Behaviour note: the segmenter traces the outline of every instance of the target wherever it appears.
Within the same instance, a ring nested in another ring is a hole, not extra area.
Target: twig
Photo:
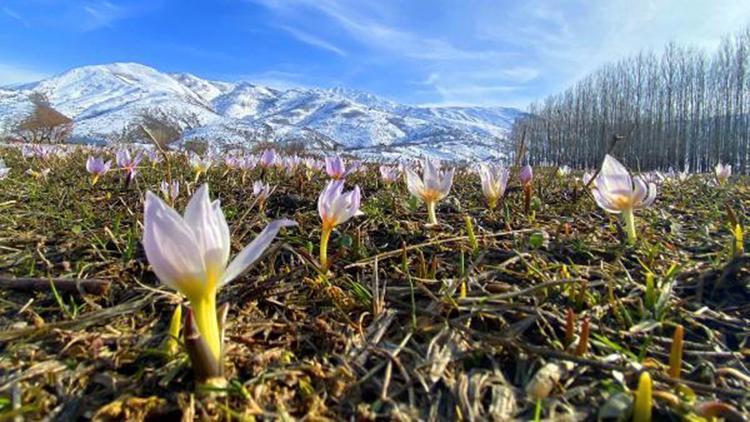
[[[0,276],[0,289],[7,289],[23,291],[29,291],[46,290],[50,289],[50,283],[54,284],[56,290],[64,292],[80,292],[97,295],[104,295],[109,291],[110,283],[108,280],[98,279],[80,279],[58,278],[17,278],[4,276]]]

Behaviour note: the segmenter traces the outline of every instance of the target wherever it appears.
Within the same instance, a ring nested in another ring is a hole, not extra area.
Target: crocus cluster
[[[230,262],[230,232],[218,199],[210,202],[207,185],[202,185],[190,200],[183,215],[179,214],[153,193],[147,191],[145,203],[143,244],[147,258],[154,272],[162,283],[184,295],[191,302],[185,326],[185,342],[198,382],[215,387],[223,387],[226,383],[223,374],[223,337],[216,306],[216,294],[221,287],[236,278],[258,259],[273,240],[281,228],[297,224],[288,220],[276,220],[271,223]]]
[[[320,194],[318,201],[318,210],[322,223],[322,228],[320,246],[320,262],[321,268],[325,271],[328,267],[327,249],[328,241],[333,230],[336,226],[345,222],[354,216],[363,214],[359,211],[361,200],[361,195],[359,186],[355,186],[353,190],[348,192],[344,192],[344,182],[340,180],[331,180]]]
[[[435,225],[438,223],[435,211],[436,204],[448,195],[452,186],[455,169],[451,169],[447,171],[442,171],[440,162],[426,159],[424,161],[424,171],[421,178],[411,167],[405,169],[407,187],[411,194],[423,201],[426,205],[428,213],[428,220],[430,225]]]
[[[593,197],[598,205],[607,212],[615,214],[621,214],[624,222],[629,243],[634,243],[637,237],[634,221],[634,210],[649,206],[654,202],[656,195],[656,187],[654,183],[646,183],[641,177],[632,177],[626,168],[612,156],[607,155],[604,160],[601,171],[595,180],[592,190]]]

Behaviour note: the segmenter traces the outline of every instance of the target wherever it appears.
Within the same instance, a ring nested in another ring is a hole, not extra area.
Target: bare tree
[[[72,133],[74,121],[56,110],[51,106],[49,101],[43,94],[35,93],[29,96],[32,106],[32,112],[16,126],[16,136],[26,143],[61,143],[66,141]]]

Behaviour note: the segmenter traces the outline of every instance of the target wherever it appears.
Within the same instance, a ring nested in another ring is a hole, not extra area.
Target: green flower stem
[[[433,225],[437,225],[438,223],[436,216],[435,207],[436,209],[436,202],[432,201],[426,203],[427,207],[428,213],[429,224]]]
[[[634,209],[630,208],[622,211],[622,215],[629,244],[633,244],[636,242],[637,236],[635,227],[633,210]]]

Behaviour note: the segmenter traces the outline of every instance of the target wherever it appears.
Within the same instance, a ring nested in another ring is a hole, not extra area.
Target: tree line
[[[736,172],[749,173],[750,146],[750,25],[743,30],[724,37],[716,51],[709,53],[698,48],[670,43],[660,52],[644,52],[604,66],[581,80],[563,92],[531,104],[528,115],[518,120],[513,129],[512,138],[523,144],[531,164],[566,165],[581,168],[598,166],[605,153],[610,150],[613,138],[618,138],[614,152],[632,166],[645,170],[672,168],[676,170],[707,171],[718,162],[731,163]]]

